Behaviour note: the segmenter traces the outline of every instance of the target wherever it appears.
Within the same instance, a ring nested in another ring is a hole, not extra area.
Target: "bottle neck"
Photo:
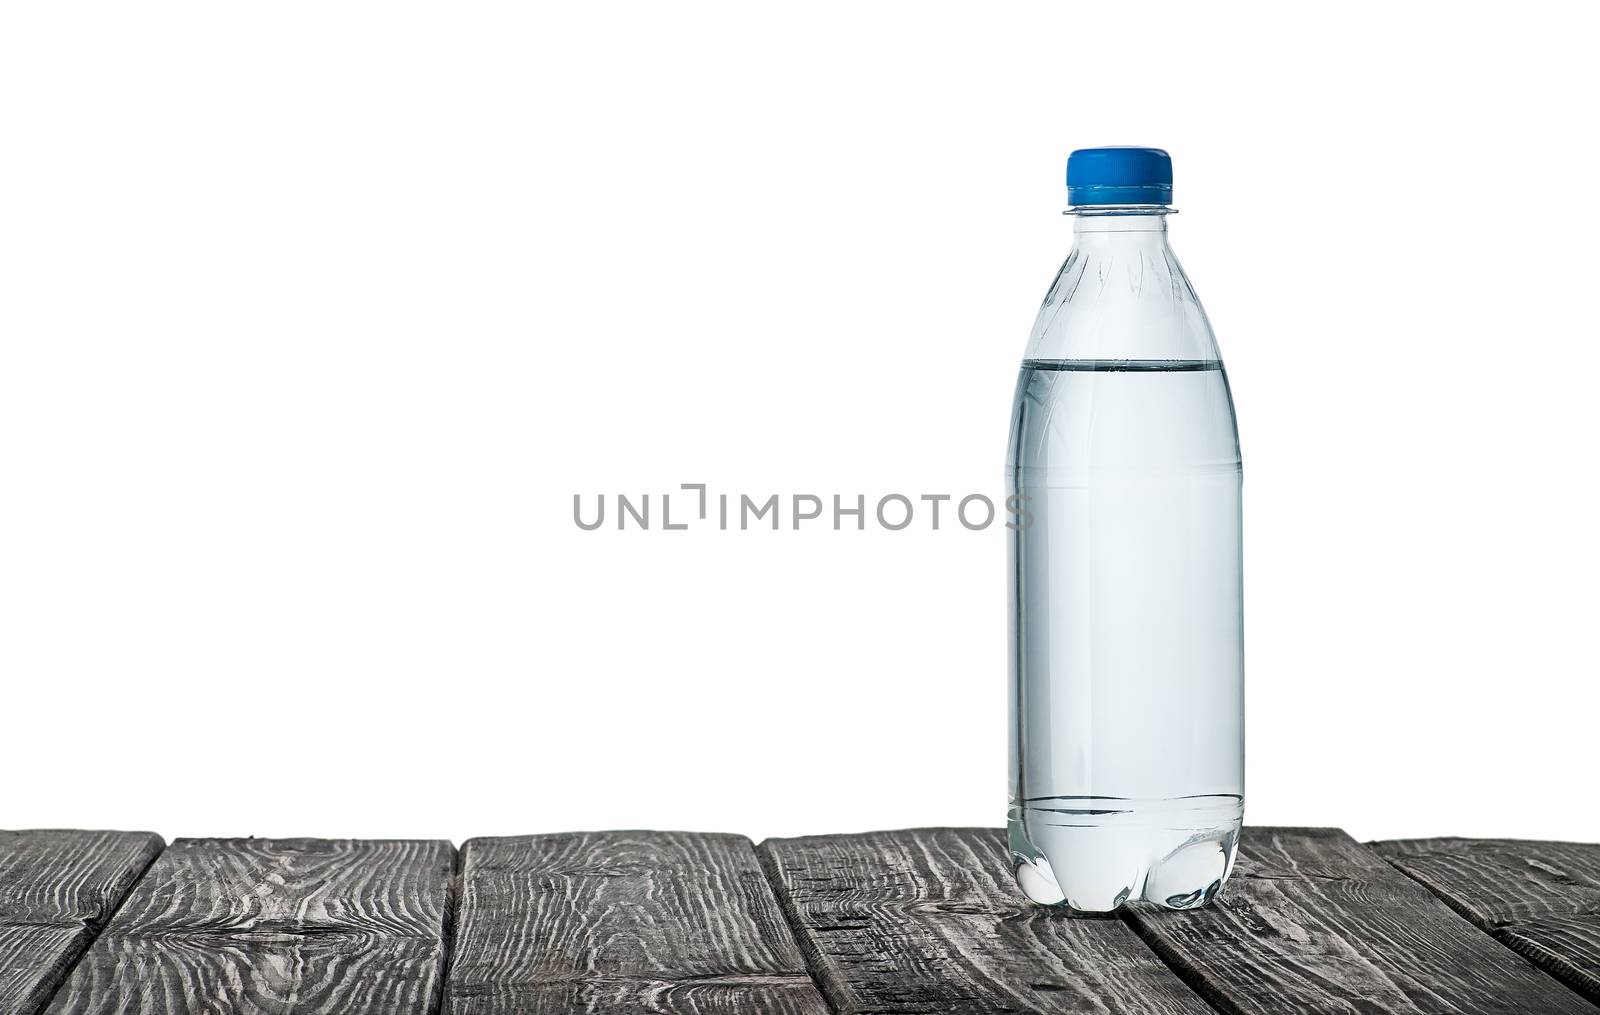
[[[1088,249],[1113,248],[1127,248],[1144,246],[1163,247],[1167,242],[1167,217],[1173,209],[1161,206],[1103,210],[1074,210],[1074,242],[1076,247]]]

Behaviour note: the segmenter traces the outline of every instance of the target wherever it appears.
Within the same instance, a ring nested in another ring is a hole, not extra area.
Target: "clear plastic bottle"
[[[1216,343],[1200,303],[1167,243],[1172,167],[1166,152],[1145,148],[1100,148],[1073,152],[1067,173],[1076,241],[1039,311],[1022,366],[1012,422],[1007,484],[1029,517],[1010,534],[1012,708],[1009,842],[1020,887],[1035,901],[1102,913],[1134,898],[1181,910],[1206,904],[1217,894],[1231,869],[1243,810],[1243,689],[1240,456],[1231,394]]]

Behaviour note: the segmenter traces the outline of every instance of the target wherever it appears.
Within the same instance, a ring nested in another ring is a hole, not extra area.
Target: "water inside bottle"
[[[1025,360],[1018,386],[1008,475],[1031,519],[1011,536],[1014,724],[1010,843],[1020,884],[1032,899],[1085,911],[1110,911],[1132,897],[1177,909],[1205,904],[1216,893],[1231,867],[1242,813],[1242,612],[1240,578],[1240,459],[1226,374],[1217,360],[1094,360]]]

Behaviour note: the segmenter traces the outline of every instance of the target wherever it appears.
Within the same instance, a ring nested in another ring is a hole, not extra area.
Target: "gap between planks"
[[[121,894],[108,904],[101,920],[82,924],[88,932],[68,964],[58,971],[48,992],[26,999],[23,1007],[0,1006],[0,1015],[43,1015],[66,1005],[71,1012],[83,1010],[101,1011],[108,1002],[120,1012],[126,1009],[114,1001],[131,982],[145,983],[144,978],[123,982],[125,955],[117,957],[109,966],[99,954],[101,943],[110,939],[117,948],[115,934],[128,935],[130,928],[121,926],[117,919],[136,899],[148,904],[144,890],[171,890],[172,872],[163,870],[163,859],[192,848],[203,856],[212,849],[225,858],[241,859],[249,853],[264,861],[281,856],[315,855],[326,851],[337,857],[348,850],[360,855],[370,850],[401,851],[389,874],[395,878],[416,877],[419,888],[415,899],[424,911],[427,907],[426,854],[441,847],[451,851],[450,869],[442,881],[433,884],[443,888],[442,897],[436,895],[438,910],[437,922],[423,920],[414,930],[432,929],[426,938],[437,940],[438,960],[432,964],[432,985],[425,995],[394,1010],[433,1015],[441,1010],[454,932],[461,854],[451,843],[440,840],[293,840],[248,838],[201,840],[179,840],[169,844],[152,835],[158,845],[135,874],[122,887]],[[289,934],[320,942],[322,932],[361,933],[361,928],[322,926],[323,920],[299,930],[280,930],[275,920],[263,925],[263,932],[273,936]],[[365,876],[360,862],[324,873],[325,882],[314,876],[307,882],[313,895],[320,893],[319,884],[330,884],[347,875]],[[87,996],[76,981],[81,976],[104,980],[108,974],[115,983],[96,983]],[[330,1012],[344,1009],[343,1001],[331,1001],[332,1008],[313,1000],[308,1012]],[[387,1002],[367,997],[361,1011],[388,1011]],[[170,1009],[157,999],[152,1009],[148,999],[131,1010],[165,1012]],[[222,957],[234,950],[215,943],[202,946],[202,951]],[[225,893],[218,899],[240,903],[253,896],[242,892],[237,895]],[[400,927],[392,941],[411,942],[413,931]],[[298,994],[299,974],[293,974],[282,983]],[[146,940],[146,927],[132,927],[133,941]],[[207,927],[197,926],[188,931],[178,928],[180,934],[208,935]],[[385,997],[396,984],[405,987],[404,979],[385,984]],[[323,914],[337,924],[342,920],[335,914]],[[276,965],[258,967],[264,972],[277,969]],[[175,883],[181,886],[189,879],[181,875]],[[148,940],[166,939],[163,932]],[[218,930],[223,936],[233,931]],[[259,875],[272,880],[266,872]],[[252,997],[259,1005],[263,999]],[[191,893],[186,901],[195,901]]]
[[[1600,1004],[1600,844],[1504,839],[1442,838],[1377,841],[1369,847],[1470,922],[1593,1002]]]
[[[30,1015],[47,1005],[127,897],[166,846],[155,833],[42,829],[0,832],[0,874],[13,880],[0,886],[0,1013]]]

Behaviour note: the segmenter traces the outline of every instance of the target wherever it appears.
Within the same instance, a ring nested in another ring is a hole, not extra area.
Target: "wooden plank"
[[[129,832],[39,830],[35,831],[0,831],[0,1015],[34,1015],[43,1005],[137,879],[162,849],[162,838],[151,833]]]
[[[448,842],[407,841],[179,839],[161,855],[85,955],[48,1010],[55,1015],[174,1015],[209,1012],[237,1015],[401,1015],[433,1011],[441,982],[450,884],[455,854]]]
[[[762,856],[813,970],[835,1010],[843,1015],[939,1013],[1210,1013],[1210,1009],[1117,918],[1072,918],[1064,911],[1032,905],[1014,885],[1002,832],[982,829],[932,829],[772,840],[761,845]]]
[[[1153,947],[1222,1012],[1294,1015],[1364,1012],[1493,1015],[1540,1013],[1597,1015],[1593,1006],[1467,922],[1415,882],[1338,829],[1245,828],[1238,862],[1222,897],[1208,909],[1173,913],[1146,907],[1129,908],[1127,918]]]
[[[1376,851],[1483,929],[1593,1001],[1600,1003],[1600,845],[1499,839],[1485,840],[1440,838],[1374,843]]]
[[[819,1015],[828,1013],[761,870],[750,841],[742,836],[652,832],[602,832],[469,840],[462,850],[462,890],[445,1010],[453,1015],[529,1015],[548,1012]]]

